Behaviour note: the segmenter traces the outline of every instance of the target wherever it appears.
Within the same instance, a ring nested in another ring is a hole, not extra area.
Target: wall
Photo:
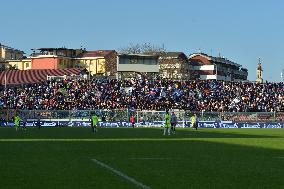
[[[27,70],[31,69],[31,59],[24,59],[22,60],[23,70]],[[27,66],[26,67],[26,65],[27,65]]]
[[[5,57],[4,52],[4,47],[3,49],[0,45],[0,59],[4,59],[5,58],[4,55]]]
[[[75,67],[74,62],[74,60],[69,58],[58,58],[57,69],[60,69],[71,68]]]
[[[90,69],[91,75],[98,74],[105,74],[106,70],[105,65],[106,60],[105,59],[100,57],[101,58],[95,57],[87,57],[79,59],[79,66],[83,68],[85,68],[89,71]],[[78,60],[75,61],[78,62]]]
[[[135,64],[119,64],[118,67],[118,71],[123,72],[123,71],[130,72],[128,71],[137,72],[154,72],[159,73],[159,65],[151,65]]]
[[[52,58],[32,58],[31,69],[58,69],[58,58],[54,57],[50,57]]]
[[[24,59],[22,60],[14,60],[14,61],[12,60],[8,61],[9,65],[14,66],[18,69],[21,70],[27,70],[31,69],[31,60],[29,59]],[[28,64],[28,66],[25,65]]]
[[[155,57],[144,56],[140,56],[134,55],[135,56],[129,55],[131,56],[118,56],[117,59],[117,71],[120,72],[138,72],[143,73],[141,72],[155,73],[159,73],[159,68],[158,59]]]
[[[15,61],[17,60],[13,61],[9,61],[8,64],[20,70],[23,70],[23,68],[24,70],[23,65],[21,61]]]

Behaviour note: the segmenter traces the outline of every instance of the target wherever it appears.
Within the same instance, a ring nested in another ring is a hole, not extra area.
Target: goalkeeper
[[[167,132],[169,136],[170,134],[170,115],[167,109],[164,119],[165,117],[164,130],[163,135],[166,135]]]
[[[21,120],[19,116],[17,114],[14,119],[14,121],[15,127],[17,132],[20,126],[20,122]]]
[[[98,118],[96,114],[94,114],[91,118],[91,124],[92,132],[95,134],[97,131]]]
[[[192,129],[193,128],[197,130],[198,125],[197,122],[197,116],[195,113],[191,118]]]

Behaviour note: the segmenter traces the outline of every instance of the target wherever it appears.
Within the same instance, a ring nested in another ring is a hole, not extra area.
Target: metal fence
[[[133,114],[136,118],[136,122],[151,121],[162,121],[164,118],[165,111],[140,111],[132,110],[134,111],[124,110],[103,110],[105,109],[97,110],[13,110],[9,109],[3,110],[3,108],[0,112],[0,120],[5,121],[12,121],[14,116],[17,114],[21,117],[27,119],[39,119],[53,120],[58,119],[81,120],[90,119],[91,115],[97,114],[100,120],[103,121],[115,122],[118,121],[129,121],[129,117]],[[248,122],[284,122],[284,112],[224,112],[203,112],[177,111],[174,110],[169,112],[175,112],[176,115],[179,121],[190,121],[193,114],[196,114],[199,120],[204,121],[225,121]]]

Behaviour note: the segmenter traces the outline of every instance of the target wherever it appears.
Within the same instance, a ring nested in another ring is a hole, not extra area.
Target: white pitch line
[[[180,141],[199,140],[206,140],[206,138],[91,138],[79,139],[73,138],[75,139],[69,138],[64,139],[60,138],[45,138],[39,139],[33,138],[35,139],[23,138],[22,139],[18,138],[11,139],[7,138],[9,139],[0,139],[0,142],[89,142],[98,141],[96,142],[103,141],[101,142],[108,141]]]
[[[280,157],[276,157],[274,158],[280,159],[284,159],[284,156],[278,156]]]
[[[130,177],[127,175],[111,167],[104,163],[103,163],[100,161],[96,159],[90,159],[99,165],[111,171],[119,176],[120,176],[136,185],[136,186],[140,187],[144,189],[152,189],[148,186],[147,186],[142,183],[135,180],[134,178]]]
[[[150,158],[144,157],[146,158],[130,158],[128,159],[135,160],[170,160],[174,158],[152,158],[148,157]]]

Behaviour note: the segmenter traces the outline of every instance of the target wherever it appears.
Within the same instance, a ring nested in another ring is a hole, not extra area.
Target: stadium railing
[[[31,119],[60,120],[89,120],[91,115],[96,114],[102,122],[103,121],[115,122],[120,121],[129,121],[130,116],[134,115],[136,119],[136,122],[151,121],[163,121],[164,119],[165,111],[144,111],[122,109],[114,110],[105,109],[95,110],[26,110],[2,109],[0,112],[0,119],[4,121],[12,121],[14,116],[18,113],[22,118]],[[225,121],[248,122],[284,122],[284,112],[195,112],[187,111],[173,110],[169,112],[175,112],[176,115],[179,121],[191,121],[191,118],[195,113],[200,121]]]

